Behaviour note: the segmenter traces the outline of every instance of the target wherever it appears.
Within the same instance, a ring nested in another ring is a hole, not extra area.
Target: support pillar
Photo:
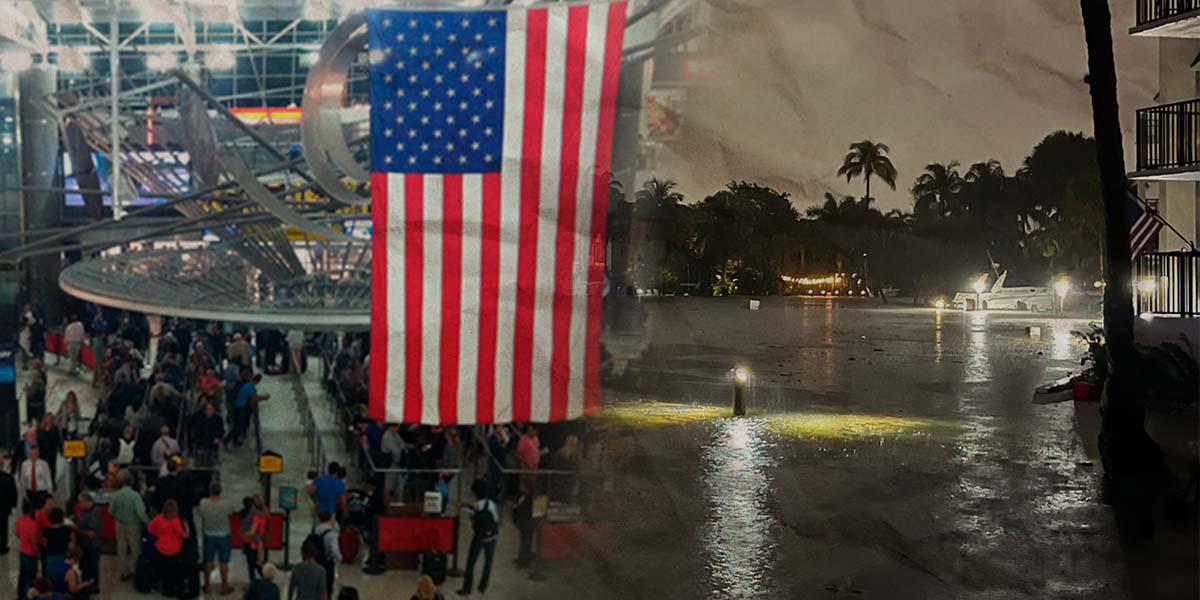
[[[21,166],[21,185],[27,188],[53,188],[59,153],[58,125],[41,106],[46,96],[56,90],[56,69],[43,67],[26,69],[18,75],[18,120],[20,132],[19,147]],[[26,259],[23,264],[28,302],[44,317],[47,327],[58,327],[63,323],[65,297],[57,285],[61,266],[61,255],[53,254]],[[42,191],[21,191],[22,231],[32,231],[60,226],[63,200],[61,194]],[[32,241],[28,236],[22,241]]]

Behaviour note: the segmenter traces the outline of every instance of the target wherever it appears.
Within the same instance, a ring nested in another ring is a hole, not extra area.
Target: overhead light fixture
[[[146,58],[146,65],[149,70],[169,70],[178,67],[178,56],[174,53],[163,52],[165,53],[152,54]]]
[[[316,63],[319,59],[319,52],[313,51],[301,55],[300,60],[302,65],[306,67],[310,67]]]
[[[224,48],[218,48],[207,53],[205,60],[205,66],[211,70],[228,70],[233,69],[236,63],[236,58],[232,50]]]
[[[13,72],[18,72],[26,70],[33,66],[33,57],[30,53],[20,50],[10,50],[0,53],[0,68],[6,71]]]

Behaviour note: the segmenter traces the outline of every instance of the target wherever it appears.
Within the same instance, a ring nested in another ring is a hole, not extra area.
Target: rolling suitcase
[[[139,557],[135,567],[133,582],[136,591],[143,594],[147,594],[154,593],[156,585],[156,577],[153,560],[150,556],[143,552]]]
[[[422,555],[421,562],[421,573],[430,577],[436,585],[441,585],[445,582],[447,575],[447,558],[445,554],[438,552],[427,552]]]
[[[338,540],[339,550],[342,556],[342,562],[345,564],[352,564],[357,558],[359,553],[361,542],[357,529],[352,526],[346,526],[339,534]]]

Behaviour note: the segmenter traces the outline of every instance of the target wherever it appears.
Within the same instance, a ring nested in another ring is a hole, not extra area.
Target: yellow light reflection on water
[[[952,434],[957,428],[952,421],[882,414],[841,413],[804,411],[788,413],[772,413],[753,415],[749,418],[762,422],[770,432],[782,437],[801,439],[842,440],[859,440],[883,438],[922,438]],[[619,423],[637,427],[656,427],[697,423],[730,416],[730,408],[721,406],[655,402],[617,404],[606,408],[601,414],[601,418],[611,419]]]

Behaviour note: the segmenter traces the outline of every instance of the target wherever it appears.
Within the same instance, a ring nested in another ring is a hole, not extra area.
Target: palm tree
[[[848,182],[857,177],[861,177],[865,180],[866,188],[864,198],[870,198],[871,176],[876,175],[894,191],[897,172],[893,164],[887,154],[890,150],[886,144],[876,143],[868,140],[851,143],[849,150],[837,172],[838,176],[845,176]]]
[[[973,163],[963,177],[964,181],[968,183],[974,183],[990,177],[1003,177],[1005,173],[1000,161],[993,159],[985,161]]]
[[[1106,489],[1115,508],[1119,526],[1125,531],[1140,536],[1152,535],[1153,529],[1152,506],[1166,476],[1161,450],[1146,433],[1144,400],[1136,380],[1140,358],[1134,343],[1134,319],[1129,228],[1125,224],[1127,185],[1118,108],[1117,85],[1111,29],[1111,17],[1108,0],[1080,0],[1087,52],[1095,138],[1106,226],[1104,247],[1107,278],[1103,308],[1105,342],[1111,368],[1105,387],[1099,442]]]
[[[939,219],[960,213],[956,199],[962,188],[963,180],[958,170],[959,163],[955,160],[948,163],[932,163],[927,165],[924,172],[916,179],[911,191],[914,201],[914,215],[932,215]]]
[[[656,178],[652,178],[643,184],[642,188],[635,193],[635,200],[639,202],[645,202],[656,208],[662,208],[677,205],[683,201],[683,195],[676,190],[677,182],[670,180],[663,180]]]

